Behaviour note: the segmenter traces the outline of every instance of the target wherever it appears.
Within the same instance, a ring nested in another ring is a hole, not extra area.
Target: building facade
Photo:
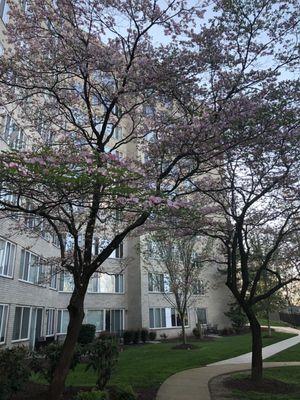
[[[69,275],[63,272],[47,275],[43,263],[39,260],[59,256],[59,249],[54,236],[42,230],[38,236],[30,234],[30,228],[35,225],[31,218],[24,222],[24,228],[20,229],[20,222],[12,215],[1,220],[0,233],[0,346],[29,345],[32,349],[38,341],[47,338],[54,339],[62,337],[66,334],[68,322],[68,313],[67,308],[73,283]],[[95,324],[97,332],[108,331],[119,333],[127,329],[146,328],[157,331],[158,336],[165,334],[169,337],[179,336],[180,332],[180,321],[166,294],[164,285],[153,285],[152,274],[145,267],[138,249],[141,238],[129,238],[115,251],[103,266],[104,273],[95,273],[91,279],[85,301],[85,322]],[[215,283],[206,291],[195,293],[186,319],[187,333],[191,333],[197,321],[206,324],[217,325],[220,329],[230,323],[223,314],[230,297],[221,275],[217,274],[217,266],[212,265],[206,272],[206,281]],[[0,151],[6,148],[20,149],[29,145],[26,141],[26,133],[19,122],[6,110],[2,110],[0,117]],[[0,0],[0,56],[5,50],[5,42],[2,33],[8,20],[8,6],[6,0]],[[136,150],[133,144],[129,143],[125,150],[127,155],[133,156]],[[116,135],[123,135],[120,129]]]

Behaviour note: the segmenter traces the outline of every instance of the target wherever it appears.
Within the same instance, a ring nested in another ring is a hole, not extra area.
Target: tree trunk
[[[253,311],[248,309],[248,310],[244,309],[248,317],[250,325],[252,337],[252,358],[251,375],[251,379],[256,382],[260,382],[263,378],[263,371],[262,348],[262,341],[261,328],[259,323]]]
[[[185,346],[187,344],[186,333],[185,327],[184,324],[184,320],[183,318],[182,322],[183,320],[181,328],[182,330],[182,342]]]
[[[268,336],[271,337],[272,337],[272,331],[270,323],[270,313],[268,308],[267,310],[267,315],[268,331]]]
[[[84,300],[84,293],[74,292],[71,297],[70,302],[68,307],[69,313],[69,322],[67,332],[63,346],[62,353],[58,364],[54,372],[53,378],[49,387],[48,400],[58,400],[60,399],[64,389],[65,381],[67,377],[72,360],[75,348],[80,330],[84,316],[84,310],[83,306]]]

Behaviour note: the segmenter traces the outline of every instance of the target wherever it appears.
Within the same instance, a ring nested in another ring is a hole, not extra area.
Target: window
[[[4,53],[4,48],[1,42],[0,43],[0,58]]]
[[[55,309],[47,309],[46,312],[46,336],[53,336],[54,334],[55,313]]]
[[[202,280],[196,280],[198,281],[194,282],[192,289],[192,293],[195,295],[203,295],[205,294],[204,285]]]
[[[68,310],[58,310],[57,329],[57,333],[63,334],[67,333],[67,330],[69,322],[69,314]]]
[[[114,139],[119,140],[121,140],[123,135],[122,134],[122,127],[118,126],[116,126],[114,130],[114,134],[113,135]]]
[[[111,275],[103,273],[99,273],[97,272],[92,275],[92,276],[90,280],[88,288],[88,292],[93,293],[123,293],[124,291],[124,281],[123,274],[115,274]]]
[[[90,324],[95,325],[96,329],[97,332],[105,330],[104,310],[87,310],[86,319],[86,323]]]
[[[7,24],[9,17],[8,18],[9,7],[7,3],[7,0],[0,0],[0,17],[3,21],[4,24]]]
[[[96,326],[96,330],[97,332],[105,330],[111,332],[120,333],[124,328],[124,310],[120,309],[114,309],[112,310],[87,310],[86,317],[85,316],[86,323],[92,324]]]
[[[181,325],[181,319],[178,313],[175,308],[171,308],[171,323],[172,327],[180,327]],[[187,326],[188,326],[188,317],[186,314],[184,320],[184,325]]]
[[[6,338],[6,331],[8,312],[8,305],[4,304],[0,304],[0,343],[4,343]]]
[[[150,308],[149,311],[150,328],[157,328],[166,327],[166,309],[164,308]]]
[[[59,291],[68,292],[73,292],[74,288],[74,282],[72,274],[66,271],[60,274]]]
[[[181,325],[181,321],[179,316],[178,313],[175,308],[150,308],[149,311],[149,327],[152,328],[165,328],[180,327]],[[189,325],[188,324],[188,319],[187,314],[184,320],[185,326]]]
[[[29,333],[30,317],[31,311],[30,307],[16,307],[15,312],[14,324],[13,329],[13,334],[12,339],[15,340],[25,340],[29,338]]]
[[[149,292],[159,292],[163,293],[164,291],[164,274],[160,273],[148,273],[148,286]]]
[[[50,282],[49,287],[52,289],[57,289],[57,272],[55,267],[51,266],[50,269]]]
[[[45,267],[40,264],[40,258],[36,255],[28,251],[22,249],[21,254],[20,274],[19,276],[20,280],[36,284],[42,283],[42,282],[44,278],[44,268]]]
[[[17,124],[11,116],[7,114],[6,117],[5,128],[3,134],[3,138],[8,145],[12,148],[17,150],[21,150],[25,148],[26,141],[26,137],[24,131]]]
[[[197,307],[196,312],[198,323],[203,324],[207,324],[207,313],[205,308],[198,308]]]
[[[13,269],[15,257],[16,246],[13,244],[7,241],[0,239],[0,274],[1,276],[12,277],[13,275]]]
[[[118,247],[114,250],[110,256],[110,258],[116,258],[118,259],[123,258],[123,243],[121,242]]]

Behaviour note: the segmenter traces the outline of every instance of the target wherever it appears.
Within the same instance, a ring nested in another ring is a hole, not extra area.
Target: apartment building
[[[40,235],[31,235],[30,231],[35,225],[34,219],[30,218],[22,222],[24,226],[20,227],[20,222],[14,214],[1,220],[0,231],[0,346],[27,345],[33,349],[37,341],[47,338],[63,338],[67,331],[68,319],[67,307],[73,287],[72,278],[65,272],[52,274],[42,260],[59,256],[59,247],[55,236],[41,228]],[[142,238],[130,238],[120,245],[103,265],[103,272],[94,274],[91,279],[85,301],[85,322],[95,324],[97,332],[108,331],[119,333],[126,329],[148,328],[157,331],[158,335],[165,334],[169,337],[180,335],[180,322],[175,309],[168,299],[164,276],[161,271],[148,271],[138,250]],[[213,283],[208,291],[203,291],[200,283],[195,291],[186,319],[187,332],[190,333],[198,321],[204,324],[218,325],[219,329],[229,324],[223,312],[229,300],[229,293],[224,284],[223,279],[217,272],[217,266],[212,265],[207,271],[204,279]],[[0,151],[9,147],[19,150],[31,146],[21,122],[6,110],[2,110],[0,117]],[[8,6],[6,0],[0,0],[0,56],[5,50],[5,42],[2,33],[8,20]],[[137,148],[130,142],[124,149],[124,156],[134,157]],[[99,253],[99,243],[94,242],[94,254]],[[123,133],[121,127],[116,134],[120,137]],[[154,274],[158,274],[158,279],[154,279]],[[14,201],[12,193],[10,201]]]

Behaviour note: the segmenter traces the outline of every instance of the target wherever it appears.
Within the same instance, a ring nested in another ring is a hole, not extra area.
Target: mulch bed
[[[286,394],[295,393],[300,390],[300,385],[290,384],[278,380],[272,379],[264,379],[259,383],[255,383],[249,378],[237,379],[231,378],[227,378],[224,382],[225,387],[232,389],[236,389],[242,391],[251,391],[267,393],[272,394]]]
[[[211,395],[211,400],[225,400],[229,398],[233,399],[238,400],[235,396],[232,395],[232,391],[236,389],[245,392],[249,391],[261,393],[276,394],[294,394],[299,392],[299,400],[300,398],[300,385],[287,384],[281,381],[269,379],[265,379],[259,384],[252,382],[250,378],[238,379],[233,379],[230,373],[225,375],[221,375],[214,378],[209,382],[209,387]]]
[[[178,344],[180,345],[173,346],[172,349],[177,350],[191,350],[198,349],[198,346],[191,344]]]

